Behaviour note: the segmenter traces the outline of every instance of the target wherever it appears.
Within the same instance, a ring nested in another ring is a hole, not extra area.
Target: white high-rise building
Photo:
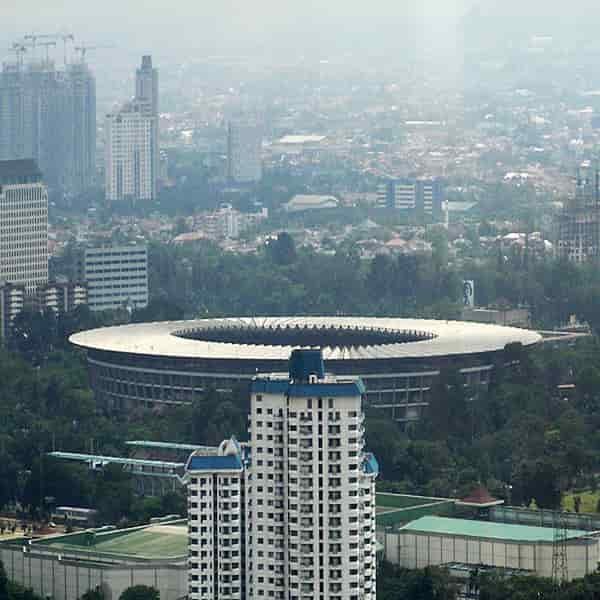
[[[317,350],[297,350],[292,353],[289,375],[257,376],[252,383],[250,441],[243,449],[234,440],[223,442],[216,458],[192,454],[187,465],[190,530],[189,594],[191,600],[252,600],[265,597],[286,600],[376,600],[375,483],[379,465],[373,455],[364,452],[362,400],[363,383],[357,378],[342,379],[324,375],[321,351]]]
[[[191,456],[187,464],[189,532],[189,585],[190,599],[217,599],[240,600],[245,599],[244,563],[245,559],[244,500],[245,478],[243,450],[235,439],[220,444],[217,457],[198,452]]]
[[[34,294],[39,287],[48,282],[48,195],[46,186],[42,181],[42,176],[34,160],[18,160],[0,161],[0,280],[12,284],[24,286],[26,294]]]
[[[152,65],[151,56],[143,56],[141,67],[136,70],[136,86],[134,99],[115,112],[107,115],[105,125],[106,132],[105,147],[105,179],[106,197],[108,201],[136,200],[150,200],[157,197],[157,185],[159,165],[158,86],[158,71]]]
[[[231,181],[238,183],[254,183],[260,181],[262,177],[262,133],[260,128],[256,123],[236,121],[228,124],[228,176]]]
[[[155,188],[152,161],[153,136],[155,117],[149,115],[141,110],[141,106],[134,102],[128,104],[117,112],[107,115],[105,123],[106,140],[105,145],[105,190],[107,201],[122,201],[128,199],[133,201],[154,199]]]

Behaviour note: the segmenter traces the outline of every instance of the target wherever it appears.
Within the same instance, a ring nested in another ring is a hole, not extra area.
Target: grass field
[[[69,544],[62,542],[57,542],[52,546],[76,550],[87,550],[91,552],[107,553],[150,558],[158,558],[183,556],[187,554],[187,527],[150,527],[149,528],[115,536],[107,536],[106,540],[102,542],[102,536],[98,536],[94,545],[86,548],[78,544]]]

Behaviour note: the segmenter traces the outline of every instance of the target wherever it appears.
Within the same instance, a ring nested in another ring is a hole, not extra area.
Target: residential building
[[[442,218],[442,207],[444,200],[444,187],[442,181],[438,178],[421,178],[415,179],[407,178],[405,179],[389,179],[379,184],[377,191],[378,206],[413,212],[420,216],[431,216],[435,221]]]
[[[140,106],[134,103],[130,103],[123,107],[118,112],[107,115],[105,123],[106,140],[105,145],[105,193],[107,201],[123,201],[128,200],[133,202],[150,200],[155,197],[155,183],[152,176],[152,140],[154,125],[154,118],[143,113]]]
[[[238,183],[254,183],[260,181],[262,177],[262,132],[259,126],[253,122],[231,121],[228,126],[228,178],[232,181]]]
[[[25,291],[24,286],[2,282],[0,285],[0,340],[5,340],[11,329],[11,324],[14,319],[23,309],[25,301]]]
[[[133,100],[124,104],[120,109],[106,116],[105,125],[106,136],[105,143],[105,189],[106,199],[110,201],[145,201],[157,198],[157,184],[159,168],[158,119],[158,72],[152,65],[151,56],[143,56],[141,67],[136,72],[136,93]]]
[[[146,307],[148,303],[148,275],[147,268],[148,264],[147,249],[146,245],[126,245],[122,246],[107,246],[92,248],[86,248],[84,254],[84,279],[88,288],[88,303],[92,311],[111,310],[122,308],[137,309]]]
[[[364,387],[360,379],[325,375],[321,350],[293,350],[288,373],[254,377],[251,388],[250,443],[243,448],[233,440],[223,441],[217,458],[193,453],[186,466],[189,505],[190,545],[189,592],[191,600],[223,600],[265,597],[289,600],[321,599],[326,600],[375,600],[376,563],[375,536],[375,480],[379,467],[373,455],[364,452],[362,400]]]
[[[39,305],[44,308],[50,308],[57,313],[65,313],[70,312],[79,306],[87,304],[87,285],[82,282],[73,282],[65,280],[61,280],[52,282],[40,287],[38,291],[38,297]]]
[[[233,439],[221,442],[217,456],[193,453],[186,466],[188,476],[188,520],[190,549],[189,556],[189,596],[191,600],[201,599],[224,600],[245,600],[245,527],[245,509],[244,505],[245,477],[244,461],[241,446]]]
[[[39,286],[48,282],[48,194],[46,186],[42,181],[42,175],[34,160],[18,160],[0,161],[0,281],[24,286],[26,294],[34,294]]]

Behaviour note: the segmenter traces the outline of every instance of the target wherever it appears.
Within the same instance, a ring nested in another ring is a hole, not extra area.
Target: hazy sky
[[[477,14],[487,21],[487,27],[502,39],[503,33],[495,30],[505,28],[507,35],[525,21],[531,33],[546,34],[548,29],[567,30],[566,22],[570,22],[570,31],[577,33],[579,25],[590,27],[592,8],[598,14],[598,0],[580,0],[568,6],[561,0],[238,0],[43,0],[0,0],[0,42],[7,44],[18,35],[66,30],[75,33],[79,41],[111,43],[124,52],[151,52],[158,56],[186,58],[186,49],[193,58],[201,54],[253,51],[276,56],[280,49],[301,55],[306,53],[325,54],[348,48],[357,53],[374,54],[398,47],[403,40],[422,52],[437,51],[441,56],[461,39],[458,25],[465,13]],[[484,41],[487,28],[482,28]]]
[[[127,33],[134,40],[150,41],[153,36],[159,41],[170,39],[176,44],[181,37],[228,43],[231,38],[252,39],[262,35],[272,38],[297,32],[299,44],[309,40],[311,30],[328,30],[332,37],[343,35],[346,29],[359,30],[361,26],[370,27],[379,24],[390,24],[390,20],[411,15],[427,18],[436,15],[455,17],[463,13],[465,5],[471,0],[375,0],[371,3],[360,0],[175,0],[168,2],[162,0],[64,0],[57,2],[46,0],[0,0],[0,28],[12,35],[19,32],[53,30],[64,27],[78,31],[88,39],[98,33],[104,38],[112,33],[117,37]]]

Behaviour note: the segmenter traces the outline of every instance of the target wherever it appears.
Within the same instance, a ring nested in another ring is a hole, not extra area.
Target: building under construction
[[[67,61],[67,38],[72,40],[73,36],[53,35],[32,35],[13,43],[12,50],[16,55],[16,60],[4,62],[0,71],[0,160],[35,159],[52,194],[80,194],[93,184],[96,166],[96,92],[94,75],[85,62],[83,50],[79,59]],[[59,67],[49,54],[48,48],[56,46],[56,39],[65,39],[64,64]],[[56,38],[55,40],[42,42],[38,38]],[[46,50],[46,58],[39,53],[44,46]]]
[[[584,174],[578,173],[575,194],[567,203],[557,220],[557,242],[556,246],[559,257],[564,258],[572,262],[581,263],[598,260],[600,256],[600,171],[596,168]]]

